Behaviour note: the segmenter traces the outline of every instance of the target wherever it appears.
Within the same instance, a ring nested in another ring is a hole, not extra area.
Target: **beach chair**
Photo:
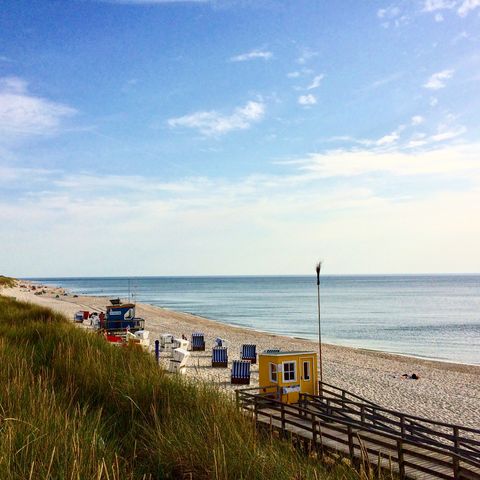
[[[212,367],[225,368],[228,366],[228,357],[227,348],[225,347],[214,347],[212,350]]]
[[[185,374],[187,362],[191,352],[178,348],[173,351],[173,357],[169,363],[169,372],[174,373]]]
[[[232,364],[231,377],[231,384],[239,384],[250,385],[250,372],[251,362],[246,360],[234,360]]]
[[[186,350],[188,350],[190,345],[190,343],[188,340],[181,338],[176,338],[176,336],[173,340],[173,347],[174,349],[179,348]]]
[[[171,352],[174,348],[174,336],[171,334],[167,333],[165,334],[161,334],[160,337],[160,347],[161,351],[167,352]]]
[[[192,347],[192,351],[205,351],[205,345],[204,334],[202,333],[193,333],[192,335],[192,339],[191,343]]]
[[[240,355],[242,360],[247,360],[251,362],[252,364],[256,364],[256,345],[252,344],[245,344],[243,345],[242,346],[241,355]]]

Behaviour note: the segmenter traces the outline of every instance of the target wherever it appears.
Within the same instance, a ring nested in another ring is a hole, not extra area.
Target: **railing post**
[[[354,450],[353,435],[352,428],[349,424],[347,431],[348,431],[348,435],[349,453],[352,460],[354,459]]]
[[[283,432],[285,429],[285,411],[284,404],[282,401],[281,406],[281,426]]]
[[[405,469],[403,451],[403,444],[401,439],[397,440],[397,453],[398,457],[399,473],[400,479],[404,479],[405,477]]]
[[[363,403],[361,406],[361,422],[364,423],[365,423],[365,409]]]
[[[240,408],[239,389],[235,391],[236,401],[236,407],[238,411]]]
[[[314,420],[313,416],[312,419],[312,439],[314,447],[315,448],[316,448],[317,442],[317,429],[316,427],[318,422]]]
[[[453,464],[453,471],[454,479],[458,479],[459,477],[459,471],[460,469],[458,456],[459,444],[459,430],[458,426],[454,426],[453,428],[454,442],[454,448],[455,452],[452,456]]]
[[[257,423],[258,419],[258,397],[256,394],[254,397],[254,415],[255,423]]]
[[[405,438],[405,418],[403,414],[401,415],[400,416],[401,433],[402,439]]]

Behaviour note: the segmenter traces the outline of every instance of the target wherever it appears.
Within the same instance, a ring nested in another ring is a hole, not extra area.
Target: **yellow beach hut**
[[[317,382],[317,353],[312,351],[291,351],[267,350],[259,354],[259,385],[260,389],[268,387],[278,387],[281,401],[288,403],[297,403],[299,398],[299,393],[308,393],[313,395],[317,394],[318,389]]]

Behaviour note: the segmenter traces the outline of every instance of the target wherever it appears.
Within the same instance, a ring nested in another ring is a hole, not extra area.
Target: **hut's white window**
[[[304,361],[303,364],[303,380],[308,381],[310,380],[310,362],[308,361]]]
[[[277,383],[278,379],[277,372],[277,366],[275,363],[271,363],[270,361],[269,365],[270,381],[273,382]]]
[[[296,381],[296,362],[284,362],[283,365],[283,381],[286,382],[291,382]]]

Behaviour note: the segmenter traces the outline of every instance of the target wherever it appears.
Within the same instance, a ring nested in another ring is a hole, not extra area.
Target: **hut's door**
[[[304,393],[314,394],[313,368],[313,359],[310,357],[302,357],[300,360],[300,382],[301,392]]]

